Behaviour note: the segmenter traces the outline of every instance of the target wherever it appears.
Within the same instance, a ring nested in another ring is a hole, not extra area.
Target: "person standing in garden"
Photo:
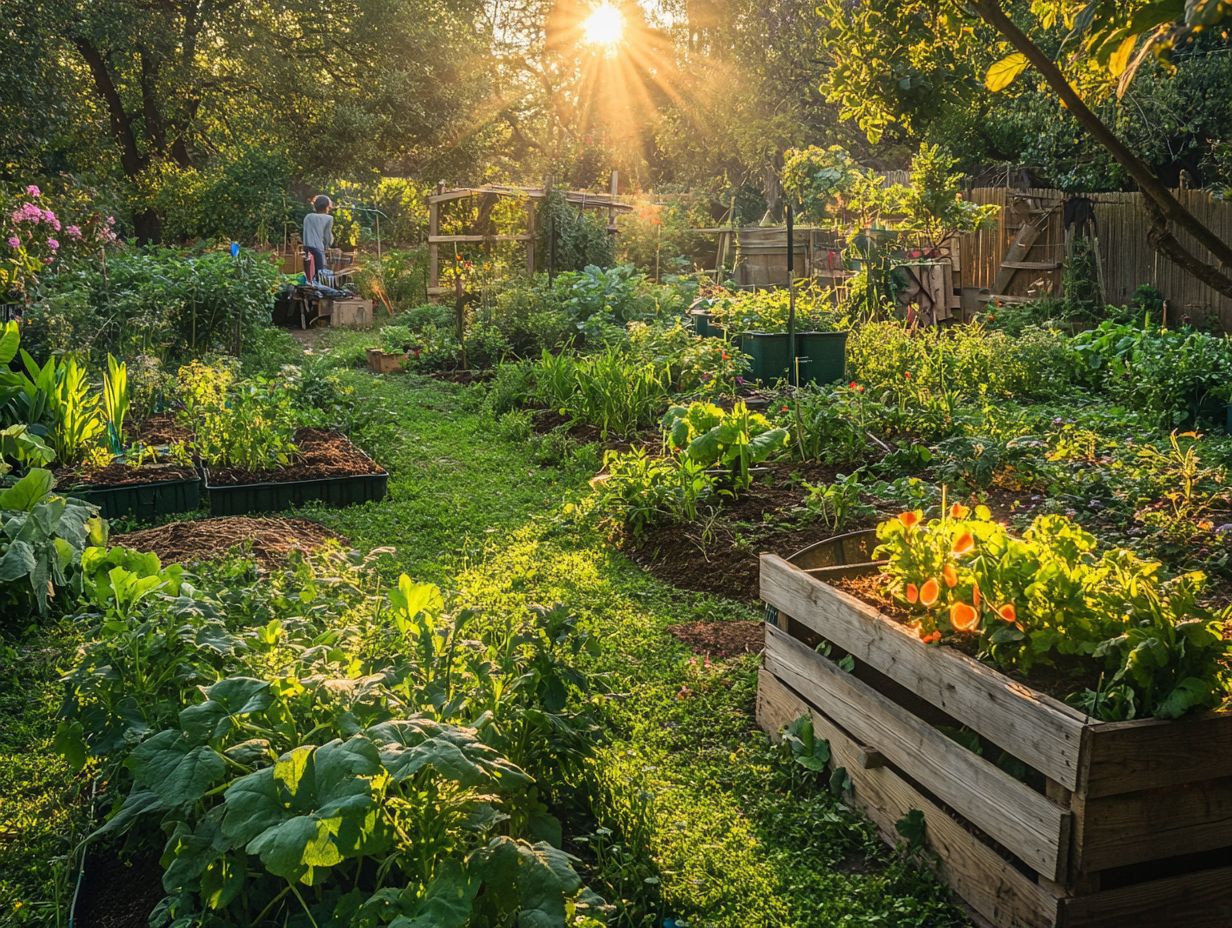
[[[313,201],[313,211],[304,217],[302,236],[303,247],[313,257],[313,277],[326,268],[325,251],[333,245],[332,231],[333,219],[331,214],[332,202],[328,196],[320,193]]]

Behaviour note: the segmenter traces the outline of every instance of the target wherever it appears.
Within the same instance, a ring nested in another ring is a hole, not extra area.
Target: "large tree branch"
[[[124,107],[123,102],[102,54],[89,40],[79,36],[73,36],[71,40],[88,65],[98,93],[107,108],[112,134],[121,150],[121,164],[127,176],[136,177],[147,164],[138,147],[130,116]]]
[[[1006,13],[998,0],[973,0],[973,8],[1036,68],[1080,124],[1123,166],[1151,205],[1157,221],[1172,222],[1192,235],[1216,260],[1215,266],[1201,262],[1190,253],[1164,228],[1162,236],[1157,236],[1161,253],[1192,272],[1195,263],[1207,268],[1202,277],[1207,284],[1232,297],[1232,279],[1222,268],[1232,268],[1232,244],[1222,240],[1182,205],[1153,173],[1085,103],[1054,61],[1046,55]],[[1188,264],[1180,260],[1177,249],[1188,256]]]

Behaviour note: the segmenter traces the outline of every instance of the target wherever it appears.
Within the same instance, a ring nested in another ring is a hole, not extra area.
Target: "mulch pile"
[[[230,516],[191,521],[182,521],[114,536],[111,543],[157,554],[162,562],[185,564],[218,558],[236,549],[251,546],[252,557],[265,569],[274,569],[285,563],[293,551],[304,551],[319,547],[337,536],[318,523],[303,519]]]
[[[209,468],[209,483],[215,486],[270,482],[278,482],[380,474],[382,469],[342,434],[319,429],[301,429],[296,432],[294,440],[298,450],[295,461],[283,467],[262,471],[248,471],[227,467]]]
[[[713,659],[722,660],[746,654],[758,653],[763,649],[765,634],[763,623],[748,621],[724,621],[720,622],[698,622],[674,625],[667,628],[668,633],[697,653]]]

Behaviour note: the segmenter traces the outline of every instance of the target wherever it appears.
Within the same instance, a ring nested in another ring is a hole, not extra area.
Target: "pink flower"
[[[116,221],[114,216],[108,216],[106,219],[106,226],[112,227],[115,225]]]
[[[60,245],[59,241],[53,238],[49,238],[47,241],[47,245],[49,249],[53,252],[59,251]]]
[[[36,185],[29,185],[26,189],[27,194],[32,197],[41,197],[41,192],[40,188]]]
[[[16,235],[8,237],[7,241],[8,246],[13,249],[17,249],[21,246],[21,242],[19,238]]]
[[[68,225],[65,230],[69,238],[75,241],[78,241],[82,239],[82,234],[79,226],[75,225]]]

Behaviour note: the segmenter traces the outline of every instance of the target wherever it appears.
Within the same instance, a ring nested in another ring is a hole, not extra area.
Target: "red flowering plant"
[[[1098,550],[1096,539],[1065,516],[1039,516],[1021,538],[1012,536],[985,508],[954,504],[940,517],[925,521],[922,511],[907,512],[878,526],[878,557],[888,559],[884,569],[890,592],[910,612],[921,639],[931,643],[947,637],[977,636],[978,657],[998,667],[1027,674],[1037,665],[1047,665],[1080,687],[1066,698],[1096,717],[1120,719],[1146,715],[1168,718],[1223,704],[1229,693],[1232,644],[1223,640],[1220,629],[1232,618],[1232,606],[1218,613],[1201,603],[1205,577],[1199,572],[1168,578],[1159,563],[1142,559],[1127,549]]]

